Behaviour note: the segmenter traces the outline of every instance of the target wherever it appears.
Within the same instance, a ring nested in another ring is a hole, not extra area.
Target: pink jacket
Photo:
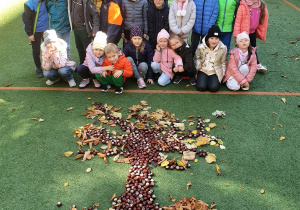
[[[239,61],[240,59],[238,50],[237,46],[230,51],[230,58],[228,62],[224,78],[223,77],[223,82],[226,82],[232,75],[236,81],[240,84],[242,84],[246,82],[251,82],[253,79],[256,73],[257,69],[257,61],[255,53],[256,49],[257,48],[253,48],[252,53],[252,54],[249,61],[247,63],[249,70],[249,72],[247,76],[245,77],[241,74],[238,68]]]
[[[250,14],[248,5],[246,4],[244,0],[242,0],[238,9],[236,16],[233,34],[233,38],[234,36],[236,39],[237,34],[241,33],[244,31],[246,31],[248,35],[249,34],[250,26]],[[268,22],[268,11],[266,6],[265,8],[265,15],[264,22],[257,27],[255,32],[256,34],[256,38],[258,38],[264,41],[265,43],[267,30]]]
[[[160,65],[160,69],[172,79],[174,75],[173,70],[172,72],[173,63],[175,63],[175,66],[183,65],[182,58],[176,54],[173,50],[167,47],[161,51],[156,51],[153,58],[153,61],[159,63]]]
[[[83,65],[87,66],[92,74],[101,74],[102,72],[102,67],[101,67],[104,61],[105,56],[103,54],[103,56],[99,58],[93,54],[93,48],[92,50],[93,43],[90,43],[87,48],[86,51],[86,57],[84,62]]]

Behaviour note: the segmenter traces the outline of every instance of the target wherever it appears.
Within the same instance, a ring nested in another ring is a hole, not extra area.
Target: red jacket
[[[253,79],[256,73],[257,69],[257,61],[255,53],[256,49],[257,48],[253,48],[251,57],[247,63],[249,70],[249,72],[247,76],[245,77],[241,74],[238,68],[239,60],[240,59],[239,55],[238,48],[234,47],[230,52],[230,58],[228,62],[224,78],[223,77],[223,82],[226,82],[232,75],[236,81],[240,84],[242,84],[246,82],[251,82]]]
[[[247,5],[246,4],[244,0],[242,0],[238,9],[236,16],[233,33],[233,37],[236,38],[237,36],[237,34],[241,33],[244,31],[246,31],[248,35],[249,34],[250,28],[250,15],[249,6]],[[265,8],[265,17],[263,23],[259,25],[256,29],[255,34],[256,32],[256,38],[258,38],[264,41],[265,43],[267,30],[268,22],[268,11],[266,6]]]
[[[123,74],[122,75],[125,82],[125,78],[131,77],[133,74],[133,70],[130,62],[120,50],[120,55],[116,63],[114,64],[113,64],[105,57],[102,67],[107,66],[114,65],[115,68],[114,71],[107,71],[107,75],[111,75],[112,74],[117,70],[123,70]]]

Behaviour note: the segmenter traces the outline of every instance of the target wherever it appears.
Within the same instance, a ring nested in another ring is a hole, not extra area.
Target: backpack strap
[[[33,35],[35,34],[36,26],[39,13],[40,5],[41,5],[41,1],[38,2],[38,3],[36,15],[34,24]]]

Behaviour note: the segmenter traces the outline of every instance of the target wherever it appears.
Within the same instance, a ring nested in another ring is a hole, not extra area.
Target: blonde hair
[[[119,53],[119,49],[117,45],[113,43],[108,43],[105,48],[105,50],[104,48],[105,54],[112,53]]]
[[[171,39],[175,39],[180,41],[182,44],[184,41],[179,35],[172,33],[171,34],[168,41],[170,42]]]

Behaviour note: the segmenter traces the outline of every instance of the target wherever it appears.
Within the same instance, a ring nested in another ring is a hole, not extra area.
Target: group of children
[[[38,77],[46,76],[49,80],[45,83],[50,86],[59,80],[59,74],[72,87],[76,86],[73,76],[74,68],[82,78],[79,88],[85,88],[92,80],[95,86],[105,92],[114,85],[116,94],[122,94],[124,80],[134,74],[139,88],[146,88],[146,83],[153,84],[156,78],[159,85],[166,86],[172,81],[177,85],[184,77],[188,77],[191,85],[195,85],[197,90],[217,92],[223,81],[230,90],[249,90],[249,85],[257,71],[265,72],[266,68],[259,63],[256,50],[256,37],[264,41],[266,37],[268,18],[268,12],[265,3],[261,0],[201,0],[197,1],[189,0],[173,0],[169,9],[167,1],[161,0],[148,1],[143,0],[30,0],[25,3],[25,10],[23,14],[24,28],[32,43],[33,57],[37,68],[36,72]],[[75,41],[81,63],[76,68],[74,62],[70,61],[70,30],[74,30]],[[39,62],[39,45],[42,39],[45,41],[41,44],[42,55],[42,66]],[[232,34],[237,46],[230,51]],[[116,44],[123,38],[123,50],[119,49]],[[51,30],[47,30],[46,23],[49,14]],[[229,61],[226,60],[229,53],[230,55]]]

